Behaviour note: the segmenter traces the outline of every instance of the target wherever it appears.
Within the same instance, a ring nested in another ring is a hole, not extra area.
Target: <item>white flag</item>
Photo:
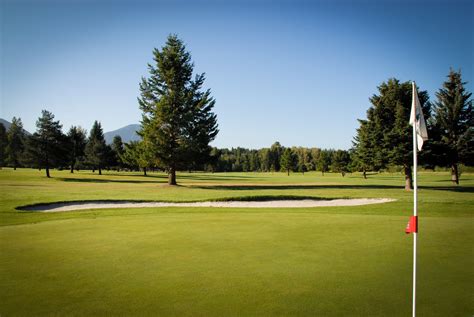
[[[422,110],[419,99],[417,93],[416,87],[414,82],[412,82],[413,91],[412,96],[412,105],[409,124],[413,126],[415,123],[415,128],[417,137],[417,141],[418,151],[421,151],[423,145],[423,141],[428,140],[428,135],[424,118]]]

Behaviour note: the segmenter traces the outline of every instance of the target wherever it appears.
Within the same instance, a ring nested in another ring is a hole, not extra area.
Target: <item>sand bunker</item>
[[[353,206],[384,203],[394,201],[394,199],[382,198],[362,198],[360,199],[347,199],[315,200],[308,199],[300,200],[277,200],[255,201],[217,201],[195,202],[185,202],[181,203],[169,202],[144,202],[122,201],[102,201],[80,202],[64,202],[24,207],[19,209],[24,210],[46,212],[57,212],[96,209],[125,208],[175,207],[207,207],[230,208],[297,208],[320,207],[343,206]]]

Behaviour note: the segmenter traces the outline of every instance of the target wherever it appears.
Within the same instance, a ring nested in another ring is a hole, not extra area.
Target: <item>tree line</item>
[[[142,171],[145,177],[148,170],[165,170],[150,154],[143,140],[124,143],[119,135],[115,136],[111,144],[106,144],[101,123],[96,120],[89,133],[83,128],[76,126],[71,126],[67,133],[62,133],[62,126],[50,111],[44,110],[36,122],[37,130],[33,135],[27,135],[23,128],[21,119],[13,117],[9,131],[0,122],[0,166],[21,167],[28,167],[44,169],[47,177],[50,177],[50,168],[69,169],[72,174],[76,170],[89,169],[101,175],[103,169],[114,170]],[[327,172],[338,172],[342,174],[352,171],[350,151],[314,148],[294,147],[285,147],[276,141],[271,147],[255,150],[243,148],[221,149],[211,147],[208,161],[202,162],[191,161],[186,165],[182,165],[182,170],[194,171],[227,172],[294,172],[321,171],[323,175]]]
[[[411,83],[392,78],[378,86],[378,93],[372,96],[366,118],[360,120],[352,148],[348,150],[341,150],[295,147],[285,147],[276,141],[270,148],[254,149],[237,148],[219,149],[209,146],[218,133],[217,117],[213,110],[215,102],[209,90],[203,90],[204,74],[193,75],[194,64],[183,42],[174,35],[170,35],[162,49],[153,49],[153,63],[148,65],[149,77],[143,77],[139,85],[140,94],[138,104],[142,113],[141,128],[138,132],[142,141],[123,143],[119,136],[115,137],[111,145],[106,144],[100,122],[96,121],[88,134],[80,127],[73,126],[64,135],[60,122],[55,120],[51,112],[44,110],[36,123],[37,131],[32,135],[26,135],[20,119],[15,117],[8,132],[0,123],[0,166],[10,165],[15,169],[20,166],[44,168],[48,177],[51,168],[69,168],[72,174],[75,169],[91,168],[101,174],[103,169],[140,170],[146,175],[148,170],[162,170],[168,173],[168,184],[176,186],[176,170],[203,170],[216,172],[249,171],[270,172],[274,171],[299,172],[313,171],[346,173],[356,171],[362,172],[365,179],[367,172],[377,172],[399,166],[405,175],[407,190],[412,188],[412,129],[408,126],[412,95]],[[431,102],[426,91],[419,91],[419,97],[428,126],[429,139],[419,156],[420,165],[430,169],[438,166],[451,168],[452,182],[459,185],[459,164],[474,165],[474,120],[471,93],[467,92],[460,72],[450,70],[448,77],[436,94],[437,100]]]
[[[65,135],[62,130],[62,126],[58,120],[54,120],[54,114],[44,109],[36,123],[37,131],[29,136],[23,128],[22,119],[14,117],[8,132],[0,122],[0,168],[4,166],[16,167],[28,167],[44,169],[47,177],[50,177],[50,169],[55,168],[63,169],[69,168],[71,173],[80,169],[89,168],[98,170],[100,175],[103,168],[109,168],[116,165],[116,153],[113,147],[106,144],[100,123],[95,121],[88,137],[86,130],[80,127],[72,126]]]
[[[229,149],[221,149],[213,148],[211,153],[212,161],[201,168],[208,171],[217,172],[277,172],[282,171],[287,173],[294,172],[304,173],[308,171],[320,171],[323,176],[325,172],[336,172],[344,175],[352,170],[350,154],[351,155],[350,151],[343,150],[297,147],[284,147],[279,142],[275,142],[271,147],[259,149],[249,149],[240,147]]]

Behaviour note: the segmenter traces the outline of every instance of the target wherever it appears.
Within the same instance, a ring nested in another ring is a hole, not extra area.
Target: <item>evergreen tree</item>
[[[372,167],[378,169],[387,167],[389,164],[403,166],[405,177],[405,189],[412,189],[412,173],[411,166],[413,159],[412,146],[412,129],[409,125],[409,118],[411,109],[412,97],[412,86],[410,82],[401,83],[396,79],[389,79],[386,83],[382,83],[378,88],[379,94],[370,98],[372,105],[367,112],[367,120],[360,120],[361,126],[358,132],[358,137],[355,152],[359,154],[361,159],[366,167]],[[425,118],[429,119],[430,115],[430,105],[426,91],[420,91],[418,94]]]
[[[50,178],[50,168],[61,165],[64,161],[64,157],[66,156],[67,146],[67,140],[61,130],[62,126],[58,121],[54,121],[54,115],[50,112],[46,110],[42,110],[42,114],[36,122],[37,130],[29,139],[27,148],[28,156],[34,160],[40,168],[45,168],[47,178]]]
[[[328,171],[331,164],[332,151],[330,150],[321,150],[319,156],[319,158],[317,162],[317,169],[321,171],[323,176],[324,176],[324,173]]]
[[[176,170],[187,168],[194,163],[203,163],[209,160],[211,148],[209,144],[216,136],[218,132],[216,115],[212,112],[215,102],[208,90],[202,93],[201,88],[205,79],[204,74],[196,75],[194,81],[192,77],[194,68],[190,53],[186,51],[185,44],[175,35],[170,35],[161,51],[155,48],[153,52],[155,65],[149,64],[150,78],[142,78],[140,86],[141,96],[139,100],[139,105],[142,112],[142,128],[139,134],[148,145],[147,149],[151,151],[151,155],[169,174],[168,184],[176,186]]]
[[[334,152],[333,151],[331,169],[333,172],[340,173],[344,178],[345,174],[349,171],[350,158],[349,153],[350,152],[342,150],[338,150]]]
[[[13,117],[12,122],[7,134],[8,144],[6,150],[7,158],[8,162],[15,170],[20,164],[22,156],[25,146],[25,135],[22,123],[20,118]]]
[[[474,155],[474,120],[471,95],[472,93],[465,91],[464,85],[467,83],[462,81],[461,75],[461,71],[456,72],[451,69],[446,82],[444,82],[443,87],[436,93],[437,101],[434,106],[434,129],[436,130],[434,134],[436,144],[441,153],[437,152],[438,157],[440,153],[445,158],[440,161],[445,161],[451,167],[452,182],[457,185],[459,184],[459,174],[458,163],[473,164],[472,159]]]
[[[365,180],[367,177],[367,171],[371,171],[376,169],[374,161],[376,145],[376,140],[374,140],[374,135],[370,132],[373,131],[372,126],[373,122],[365,120],[359,120],[360,126],[357,130],[357,134],[354,138],[353,145],[354,145],[352,158],[352,162],[353,168],[357,170],[362,172]]]
[[[5,165],[6,161],[6,148],[8,144],[8,141],[7,134],[5,126],[1,123],[0,124],[0,170]]]
[[[69,155],[70,169],[70,173],[74,173],[74,169],[77,161],[83,157],[85,153],[86,141],[86,131],[80,127],[72,126],[71,127],[68,133],[69,145]]]
[[[113,151],[115,165],[118,169],[119,170],[123,168],[122,156],[123,156],[124,151],[125,151],[123,142],[121,136],[117,135],[113,137],[112,146],[112,153]]]
[[[95,121],[91,130],[90,133],[87,144],[85,148],[85,152],[88,163],[92,165],[94,170],[97,168],[99,171],[99,175],[101,175],[102,169],[107,161],[107,149],[101,125],[98,121]]]
[[[153,167],[153,157],[151,157],[151,151],[147,147],[146,143],[142,140],[143,141],[131,141],[130,143],[126,143],[125,146],[124,151],[122,155],[122,160],[128,165],[143,170],[144,176],[147,176],[147,170],[149,167]]]
[[[280,162],[281,170],[283,171],[287,171],[287,175],[289,176],[290,175],[290,171],[294,171],[296,167],[297,162],[297,158],[296,156],[290,148],[286,148],[283,152]]]

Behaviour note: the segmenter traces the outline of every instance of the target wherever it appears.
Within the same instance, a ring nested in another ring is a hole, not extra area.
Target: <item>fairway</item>
[[[287,176],[283,173],[178,173],[179,187],[166,186],[166,174],[152,173],[146,178],[139,173],[104,172],[102,176],[87,171],[71,174],[65,171],[52,171],[52,179],[46,179],[41,171],[25,169],[14,170],[6,168],[0,171],[1,204],[0,235],[0,316],[72,315],[249,316],[408,316],[411,312],[412,237],[403,233],[412,209],[412,193],[403,191],[403,175],[386,173],[370,175],[366,181],[358,173],[349,175],[310,173]],[[472,295],[474,291],[474,253],[473,249],[474,175],[465,173],[458,188],[451,187],[449,173],[419,173],[420,229],[418,251],[418,316],[471,316],[474,311]],[[391,198],[397,201],[381,204],[358,206],[306,208],[223,208],[177,207],[110,209],[47,213],[17,211],[15,207],[40,203],[89,200],[133,200],[186,202],[269,196],[294,196],[320,198]]]

